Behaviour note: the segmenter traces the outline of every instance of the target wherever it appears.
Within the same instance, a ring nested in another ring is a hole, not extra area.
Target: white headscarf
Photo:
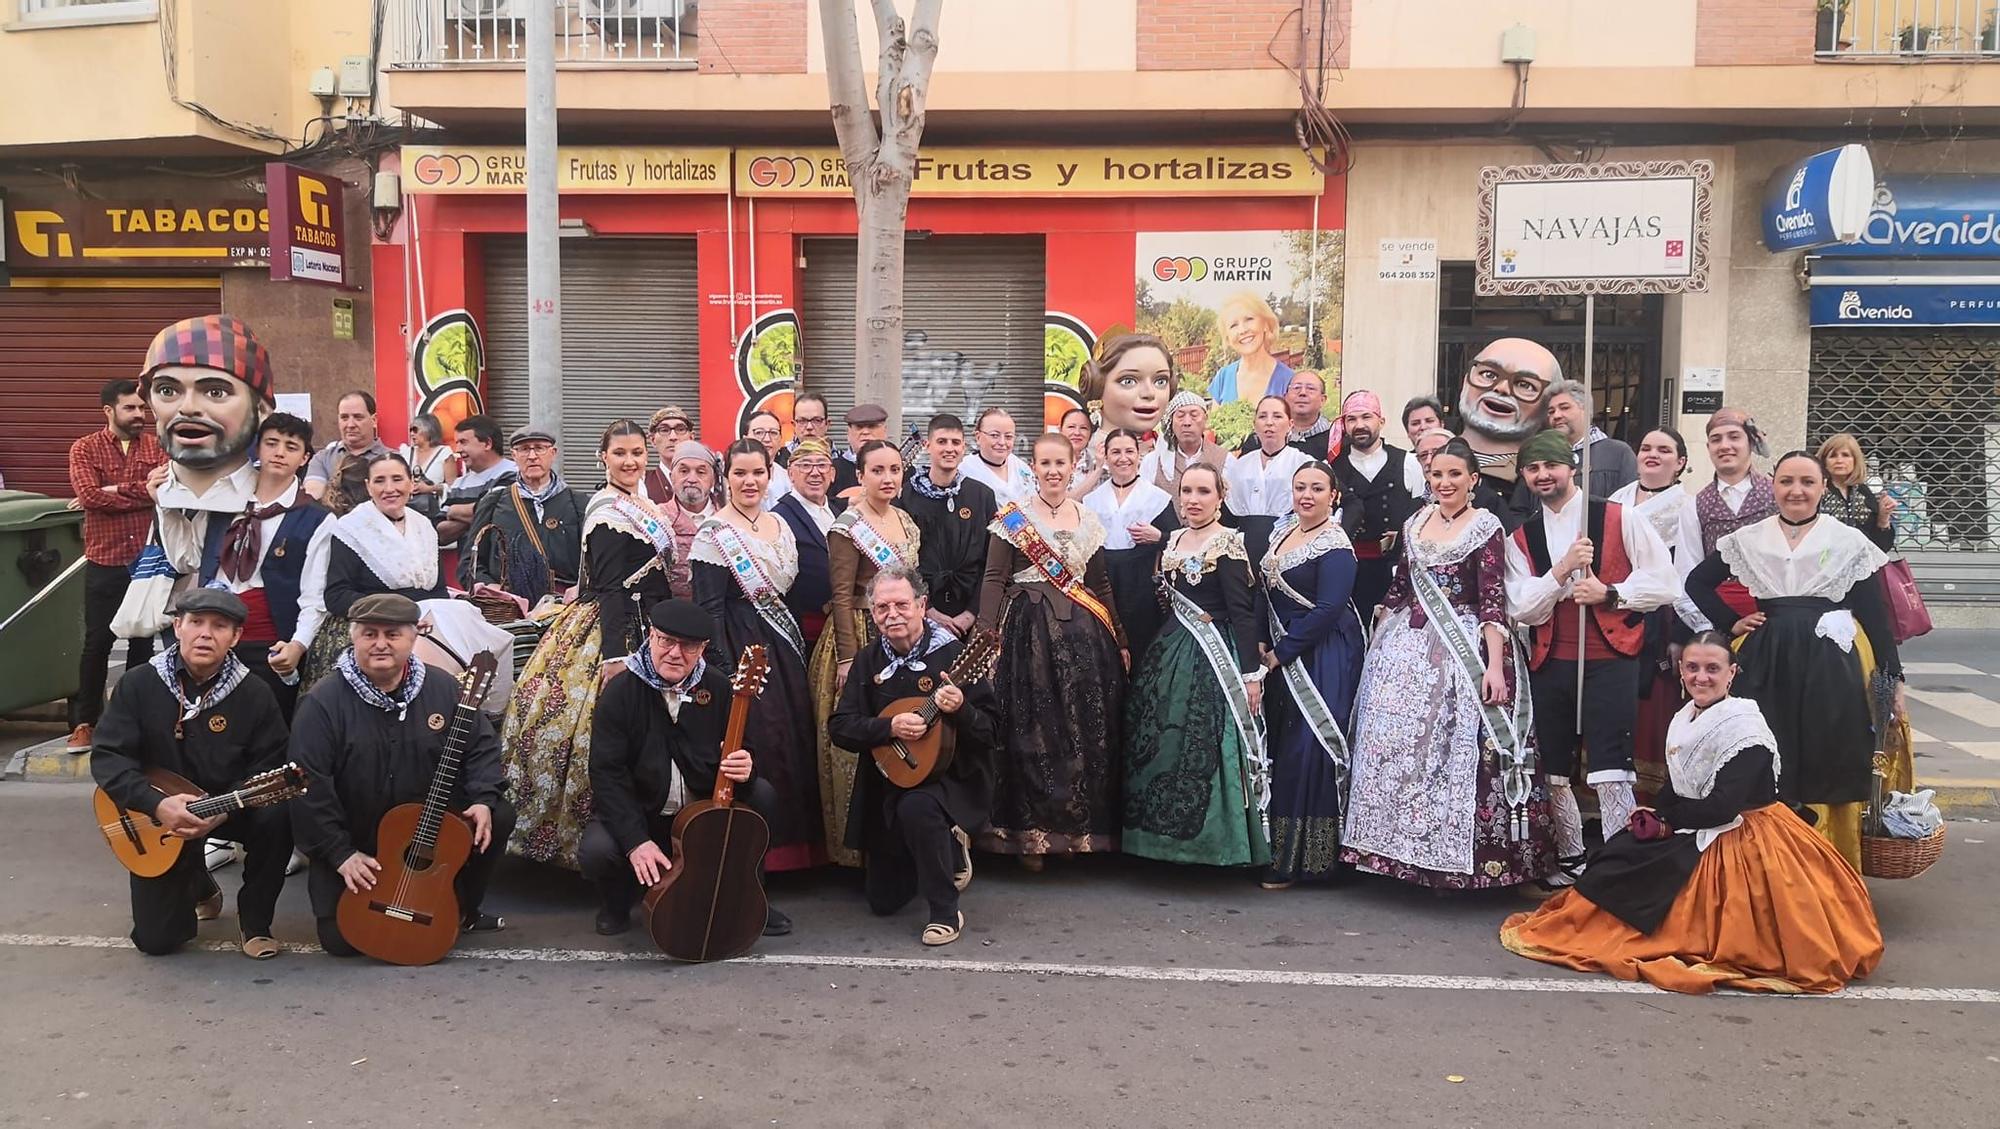
[[[1706,798],[1712,791],[1717,773],[1739,752],[1756,746],[1770,750],[1773,777],[1779,775],[1780,763],[1776,739],[1754,699],[1727,697],[1704,710],[1690,702],[1673,717],[1666,739],[1666,760],[1675,795],[1691,799]],[[1724,826],[1702,829],[1676,828],[1679,832],[1696,834],[1698,847],[1704,851],[1718,835],[1741,824],[1740,815]]]

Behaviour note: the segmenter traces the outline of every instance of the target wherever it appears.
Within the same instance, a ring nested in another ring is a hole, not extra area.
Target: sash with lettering
[[[860,550],[874,562],[878,569],[898,565],[914,570],[918,567],[917,545],[915,541],[907,541],[901,547],[890,544],[861,514],[859,504],[851,507],[835,520],[834,528],[846,534]]]
[[[728,561],[728,569],[745,596],[766,624],[802,657],[806,656],[807,650],[798,624],[784,603],[782,594],[750,550],[741,531],[717,518],[709,518],[703,526]]]
[[[1334,766],[1337,791],[1344,811],[1349,787],[1349,749],[1338,722],[1306,670],[1302,656],[1279,666],[1291,696],[1317,742],[1329,756]],[[1275,550],[1298,520],[1293,514],[1280,519],[1271,534],[1272,553],[1266,557],[1265,579],[1267,584],[1302,606],[1310,608],[1316,602],[1301,594],[1284,579],[1283,570],[1271,563],[1276,559]],[[1273,646],[1287,634],[1276,612],[1266,601]],[[1336,537],[1340,546],[1352,551],[1346,535],[1336,523],[1329,523],[1329,535]]]
[[[1266,732],[1262,717],[1251,710],[1242,674],[1237,670],[1234,655],[1206,611],[1172,584],[1164,584],[1177,621],[1196,642],[1209,664],[1225,697],[1243,750],[1240,768],[1246,808],[1254,806],[1259,813],[1266,841],[1270,835],[1268,812],[1271,795],[1271,770],[1266,750]]]
[[[1084,585],[1082,577],[1069,567],[1060,554],[1041,534],[1040,530],[1018,503],[1010,502],[999,510],[992,524],[1002,537],[1029,559],[1048,581],[1066,596],[1094,616],[1115,639],[1117,635],[1110,612]]]
[[[1514,676],[1515,691],[1512,712],[1502,706],[1485,704],[1481,690],[1484,671],[1477,638],[1461,623],[1449,601],[1426,568],[1410,561],[1406,569],[1430,627],[1451,653],[1465,679],[1465,690],[1480,701],[1486,724],[1485,750],[1500,759],[1503,794],[1509,810],[1509,836],[1519,842],[1528,838],[1527,805],[1533,791],[1533,759],[1525,744],[1534,724],[1528,678],[1518,641],[1510,634],[1506,643]]]

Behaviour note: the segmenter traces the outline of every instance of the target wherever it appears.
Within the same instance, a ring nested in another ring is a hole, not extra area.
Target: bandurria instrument
[[[474,849],[470,825],[448,807],[465,748],[477,723],[479,706],[494,678],[497,663],[489,652],[474,655],[470,667],[460,678],[461,694],[425,801],[398,805],[384,814],[378,826],[376,856],[381,866],[374,889],[361,892],[343,891],[335,916],[342,937],[358,951],[388,963],[410,966],[433,964],[449,953],[459,938],[461,919],[454,881]]]
[[[905,789],[918,786],[950,766],[956,746],[947,727],[938,724],[940,714],[933,696],[906,697],[891,703],[877,715],[886,720],[903,713],[916,713],[928,727],[921,737],[909,740],[896,739],[871,751],[877,768],[892,784]],[[977,632],[967,641],[956,660],[943,677],[944,682],[963,686],[985,679],[999,652],[999,635],[991,630]]]
[[[643,911],[650,934],[661,950],[674,959],[697,962],[729,959],[746,953],[762,934],[766,922],[767,904],[760,871],[770,838],[768,824],[756,811],[733,802],[733,783],[718,772],[712,799],[683,806],[672,823],[670,868],[643,898]],[[763,690],[769,667],[763,646],[746,646],[732,681],[732,697],[721,754],[740,748],[750,704]]]
[[[155,878],[167,873],[177,861],[187,840],[175,836],[153,816],[121,807],[100,788],[95,791],[93,804],[99,825],[118,861],[137,877]],[[190,794],[203,797],[188,804],[189,813],[204,820],[242,810],[270,805],[304,793],[307,789],[307,775],[296,763],[291,763],[252,777],[231,793],[211,797],[187,780],[161,767],[144,769],[145,778],[163,797]]]

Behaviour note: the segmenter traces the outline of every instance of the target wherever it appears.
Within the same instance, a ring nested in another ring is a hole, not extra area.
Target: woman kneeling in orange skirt
[[[1778,745],[1755,702],[1728,696],[1737,668],[1724,636],[1706,631],[1683,648],[1679,674],[1692,701],[1675,715],[1667,739],[1668,782],[1652,807],[1636,811],[1628,828],[1607,840],[1575,887],[1558,894],[1533,913],[1511,915],[1500,929],[1501,944],[1519,955],[1584,971],[1597,971],[1679,992],[1704,993],[1722,987],[1771,992],[1832,992],[1875,968],[1885,948],[1866,887],[1840,854],[1777,798]]]

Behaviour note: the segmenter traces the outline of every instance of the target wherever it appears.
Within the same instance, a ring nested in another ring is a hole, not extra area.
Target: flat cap
[[[370,623],[396,625],[417,625],[421,618],[421,610],[415,601],[394,593],[379,593],[362,597],[353,603],[347,617],[352,623]]]
[[[690,600],[677,598],[658,602],[648,611],[652,628],[677,638],[705,642],[713,638],[715,628],[713,618],[697,604]]]
[[[175,598],[170,609],[170,614],[179,615],[197,612],[211,612],[223,615],[240,625],[247,621],[249,610],[242,599],[227,590],[207,587],[194,587],[183,592]]]
[[[887,412],[881,405],[870,403],[862,403],[854,406],[845,414],[845,422],[850,425],[870,425],[886,423],[888,418]]]
[[[546,443],[553,446],[558,444],[558,440],[552,432],[541,426],[530,424],[516,429],[510,436],[508,442],[510,449],[525,442],[537,441]]]

